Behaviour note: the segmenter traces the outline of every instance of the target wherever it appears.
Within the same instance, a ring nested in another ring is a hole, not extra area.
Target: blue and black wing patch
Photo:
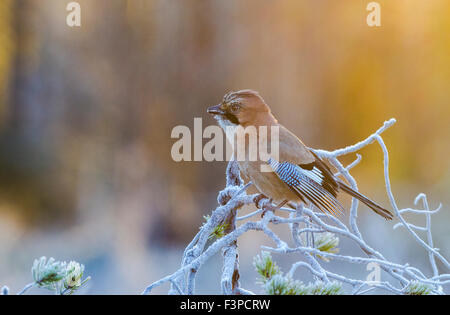
[[[334,180],[333,176],[326,165],[317,165],[313,163],[306,165],[297,165],[287,162],[280,163],[274,159],[269,159],[268,163],[280,179],[286,184],[303,200],[308,200],[323,212],[328,212],[334,215],[338,215],[344,211],[343,207],[336,198],[339,187],[339,184]]]

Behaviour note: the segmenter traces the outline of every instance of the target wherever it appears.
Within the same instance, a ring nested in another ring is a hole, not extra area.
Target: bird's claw
[[[260,194],[256,196],[253,199],[253,201],[255,205],[257,208],[261,208],[260,202],[264,199],[268,199],[268,197],[263,194]]]
[[[262,204],[261,209],[263,210],[261,214],[261,218],[263,218],[265,214],[269,211],[274,212],[275,210],[275,208],[272,203],[272,199],[270,199],[268,200]]]

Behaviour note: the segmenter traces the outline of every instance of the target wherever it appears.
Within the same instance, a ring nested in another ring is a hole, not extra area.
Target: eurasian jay
[[[288,202],[310,202],[323,212],[327,212],[335,215],[343,211],[343,207],[337,199],[338,192],[342,191],[358,199],[378,214],[386,219],[392,220],[393,214],[350,187],[334,175],[326,163],[313,152],[299,139],[292,133],[278,122],[272,114],[269,107],[257,92],[250,90],[243,90],[227,93],[220,104],[208,108],[208,113],[212,114],[232,142],[238,137],[244,137],[244,142],[248,145],[247,134],[238,135],[239,126],[244,127],[239,130],[254,126],[260,143],[261,137],[265,137],[266,143],[271,143],[271,130],[276,126],[278,133],[278,158],[271,157],[267,160],[249,159],[249,152],[246,144],[244,158],[238,161],[242,175],[253,183],[259,192],[268,197],[279,204],[277,208]],[[262,165],[268,165],[273,171],[262,171]],[[266,125],[266,129],[258,128]],[[259,130],[267,130],[263,133]]]

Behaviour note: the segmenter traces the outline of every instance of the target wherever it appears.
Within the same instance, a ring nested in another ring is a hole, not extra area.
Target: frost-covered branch
[[[358,201],[353,198],[350,210],[348,226],[338,218],[314,210],[312,205],[299,204],[296,209],[280,208],[281,212],[288,211],[289,217],[274,214],[274,207],[267,198],[256,202],[258,195],[248,195],[244,193],[251,183],[244,185],[240,177],[237,163],[233,161],[229,163],[226,174],[227,178],[227,185],[218,195],[219,206],[215,209],[197,234],[184,251],[180,269],[148,286],[142,294],[149,294],[154,287],[171,282],[170,294],[195,294],[195,276],[201,267],[221,250],[223,258],[223,267],[221,286],[223,294],[254,294],[240,287],[239,277],[238,240],[240,236],[251,231],[263,232],[275,245],[271,247],[262,246],[265,250],[283,254],[292,253],[300,255],[301,260],[294,263],[288,273],[284,274],[276,265],[268,253],[264,254],[255,261],[255,267],[262,278],[263,288],[267,294],[342,294],[342,283],[352,286],[351,294],[366,294],[376,289],[395,294],[443,294],[443,285],[450,284],[450,264],[434,246],[431,228],[431,216],[439,212],[441,205],[435,210],[430,209],[427,198],[424,194],[419,194],[415,201],[415,207],[421,202],[424,209],[399,208],[393,194],[389,174],[389,154],[381,134],[395,123],[395,119],[391,119],[373,134],[357,144],[333,151],[313,150],[320,157],[329,161],[337,170],[336,176],[341,176],[357,191],[357,181],[350,175],[350,170],[362,160],[361,154],[356,154],[356,160],[345,167],[338,159],[344,155],[355,153],[374,142],[378,143],[383,153],[384,176],[387,194],[394,212],[399,221],[393,228],[404,227],[409,234],[425,251],[428,256],[432,272],[431,276],[411,265],[388,260],[379,250],[368,244],[358,226]],[[327,270],[321,261],[339,260],[349,264],[375,264],[392,277],[391,281],[353,279]],[[362,251],[360,256],[353,256],[339,253],[338,244],[341,237],[355,243]],[[299,267],[311,273],[316,282],[307,285],[292,279]],[[283,225],[291,231],[292,242],[282,239],[272,229],[272,225]],[[425,226],[419,226],[409,223],[404,216],[409,213],[423,215],[425,219]],[[253,203],[257,205],[258,210],[237,216],[239,208]],[[440,273],[436,263],[438,259],[446,273]],[[425,231],[426,239],[421,238],[415,231]],[[216,239],[208,246],[208,239]]]

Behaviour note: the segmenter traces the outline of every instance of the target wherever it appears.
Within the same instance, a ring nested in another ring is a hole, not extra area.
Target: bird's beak
[[[207,112],[213,115],[222,115],[226,113],[220,108],[221,105],[220,104],[218,105],[212,106],[207,109]]]

